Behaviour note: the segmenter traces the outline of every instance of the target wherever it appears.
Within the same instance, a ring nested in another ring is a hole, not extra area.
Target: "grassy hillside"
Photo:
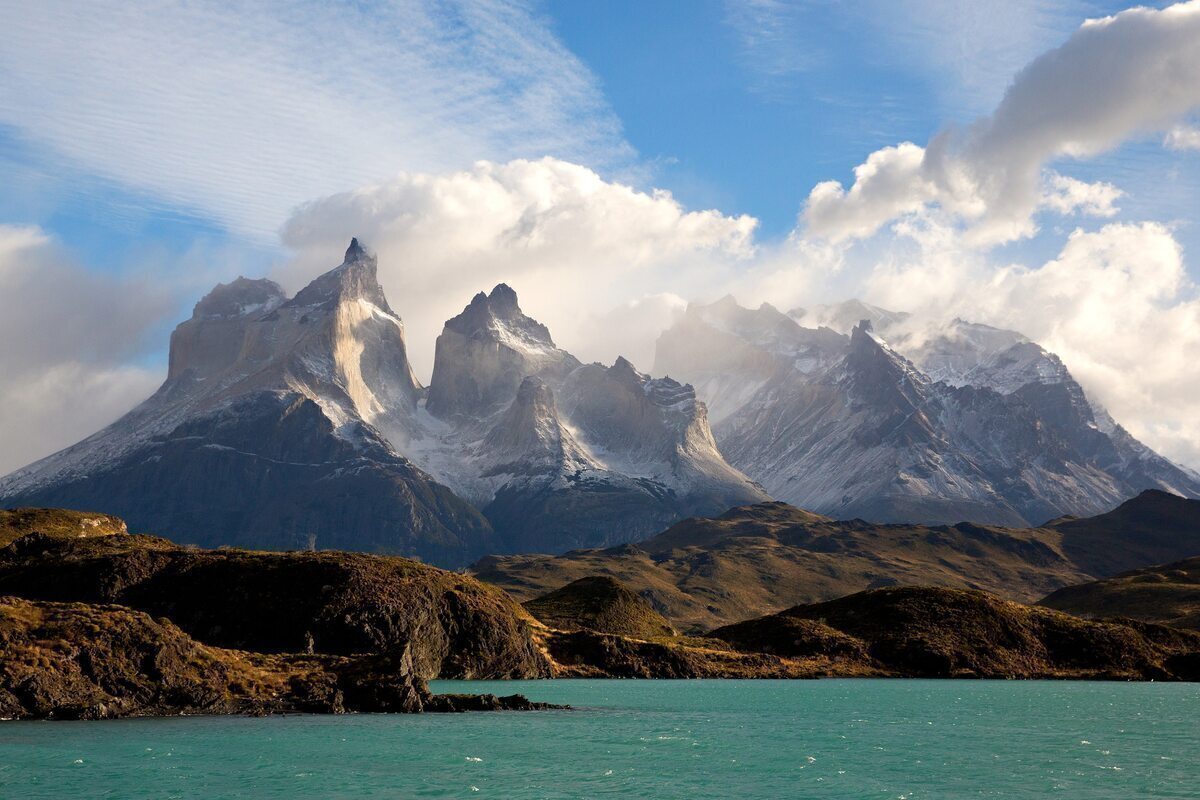
[[[1200,631],[1200,557],[1176,562],[1133,571],[1101,580],[1059,589],[1040,601],[1041,605],[1089,618],[1121,617]]]

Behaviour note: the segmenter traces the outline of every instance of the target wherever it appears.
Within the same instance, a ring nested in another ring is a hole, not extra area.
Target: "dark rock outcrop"
[[[192,637],[207,645],[271,653],[311,652],[346,656],[365,653],[387,653],[402,645],[410,647],[417,674],[424,678],[527,678],[548,675],[548,667],[531,640],[529,616],[503,592],[468,577],[402,558],[338,552],[271,553],[227,549],[212,551],[185,548],[159,538],[131,535],[66,540],[32,533],[0,549],[0,593],[42,600],[119,604],[171,619]]]
[[[362,656],[268,655],[201,645],[168,620],[119,606],[45,602],[0,596],[0,719],[92,719],[189,714],[229,714],[385,712],[396,713],[547,708],[522,697],[433,696],[414,669],[408,646],[399,646],[387,654]]]

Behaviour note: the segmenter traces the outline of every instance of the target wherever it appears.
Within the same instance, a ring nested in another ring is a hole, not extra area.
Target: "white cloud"
[[[847,191],[837,181],[819,184],[809,197],[803,217],[811,234],[837,240],[869,235],[893,218],[934,204],[964,224],[970,240],[991,245],[1027,236],[1037,231],[1033,216],[1043,206],[1058,210],[1064,201],[1073,210],[1108,212],[1112,201],[1095,203],[1101,188],[1092,186],[1082,204],[1070,202],[1080,187],[1054,187],[1048,205],[1044,193],[1044,165],[1060,157],[1083,158],[1101,153],[1136,135],[1162,130],[1200,105],[1200,0],[1194,0],[1159,10],[1138,7],[1107,18],[1087,21],[1061,46],[1038,57],[1019,72],[994,112],[965,129],[946,128],[923,150],[909,143],[875,152],[856,171],[856,183]]]
[[[587,316],[652,295],[682,291],[694,292],[728,279],[731,271],[753,257],[756,220],[748,216],[730,217],[715,211],[687,211],[666,191],[643,192],[603,179],[589,168],[546,157],[538,161],[480,162],[469,170],[444,174],[404,173],[389,181],[304,204],[283,228],[283,242],[298,255],[277,277],[292,290],[339,261],[350,236],[357,236],[379,255],[381,281],[395,310],[405,319],[411,355],[419,374],[430,374],[434,340],[446,318],[459,313],[475,293],[505,281],[518,292],[523,309],[549,326],[558,343],[586,358],[613,359],[628,341],[628,331],[598,327]],[[669,311],[662,303],[642,307],[642,316],[652,308]]]
[[[86,272],[69,261],[38,228],[0,226],[0,343],[0,444],[0,474],[4,474],[89,435],[149,395],[162,378],[161,370],[133,365],[148,329],[166,315],[172,306],[164,293],[141,282],[111,279]]]
[[[1111,183],[1103,182],[1089,183],[1048,170],[1041,202],[1041,207],[1050,209],[1064,216],[1077,213],[1097,217],[1114,217],[1119,210],[1115,205],[1116,201],[1123,196],[1123,192]]]
[[[1165,146],[1173,150],[1200,150],[1200,128],[1180,124],[1174,127],[1168,132],[1164,142]]]
[[[497,159],[552,154],[602,166],[625,166],[633,154],[589,71],[555,38],[542,17],[521,0],[417,1],[382,4],[330,4],[313,0],[165,3],[51,0],[0,0],[0,120],[29,142],[71,160],[78,169],[144,192],[167,204],[200,212],[236,230],[270,238],[298,203],[381,179],[404,169],[450,170],[484,157]]]
[[[882,225],[898,216],[919,211],[938,196],[938,186],[923,175],[924,149],[909,141],[893,147],[883,148],[871,154],[864,163],[854,168],[855,180],[848,191],[838,181],[827,181],[817,184],[810,193],[804,211],[804,217],[810,231],[835,242],[851,238],[861,238],[871,235]]]

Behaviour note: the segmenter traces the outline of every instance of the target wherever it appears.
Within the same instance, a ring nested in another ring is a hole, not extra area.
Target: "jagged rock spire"
[[[366,251],[361,245],[356,237],[353,237],[345,253],[344,259],[343,263],[347,264],[365,258],[369,257]]]
[[[342,264],[318,277],[296,295],[287,305],[294,306],[332,306],[343,300],[363,299],[393,315],[377,276],[378,258],[364,249],[357,238],[352,238],[344,257]]]
[[[488,413],[511,402],[522,380],[528,376],[561,377],[580,364],[573,356],[557,348],[546,326],[524,314],[520,308],[516,292],[506,284],[500,283],[488,294],[478,292],[459,315],[447,321],[435,347],[435,361],[427,402],[429,412],[444,419]]]

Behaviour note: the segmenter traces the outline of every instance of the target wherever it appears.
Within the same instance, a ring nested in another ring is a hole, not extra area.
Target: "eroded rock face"
[[[425,682],[416,674],[407,645],[401,644],[384,654],[347,657],[323,655],[272,655],[223,649],[200,644],[168,620],[119,606],[45,602],[0,596],[0,719],[93,719],[190,714],[348,713],[353,712],[417,713],[422,711],[529,710],[549,707],[518,696],[431,695]]]
[[[409,646],[417,675],[426,678],[528,678],[546,675],[547,664],[532,642],[527,614],[501,591],[473,579],[402,558],[333,552],[272,553],[234,550],[205,551],[184,548],[160,538],[132,536],[64,540],[33,533],[0,550],[0,593],[50,601],[119,604],[168,618],[203,644],[267,653],[311,652],[343,656],[366,653],[384,654]]]
[[[698,513],[716,513],[734,503],[765,499],[762,490],[725,462],[712,439],[704,406],[689,387],[668,378],[652,379],[621,357],[611,366],[585,365],[555,346],[546,327],[521,312],[513,290],[501,284],[490,295],[478,294],[461,314],[448,322],[438,342],[434,374],[425,408],[448,425],[448,430],[427,432],[408,449],[417,463],[479,507],[495,529],[505,551],[558,551],[638,540],[679,518]]]

